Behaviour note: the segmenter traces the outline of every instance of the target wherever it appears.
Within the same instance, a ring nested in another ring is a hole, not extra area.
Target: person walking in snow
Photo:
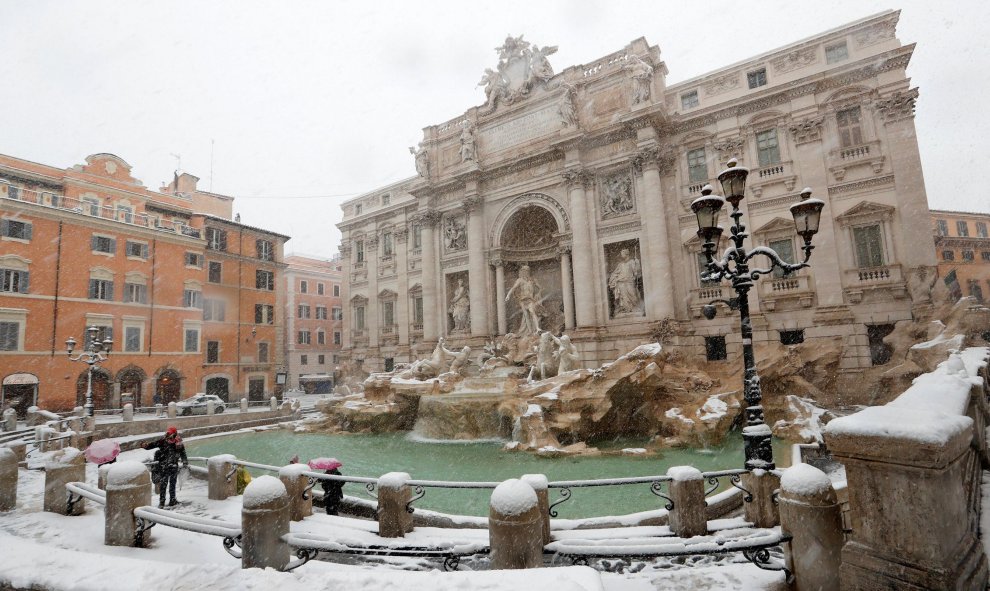
[[[160,487],[160,497],[159,508],[165,507],[166,490],[167,488],[170,498],[169,506],[174,506],[178,504],[176,497],[176,486],[178,478],[180,461],[184,466],[188,466],[188,461],[184,445],[175,426],[170,426],[163,437],[155,441],[144,444],[143,449],[156,449],[160,451],[159,469],[162,476]]]
[[[326,511],[328,515],[337,515],[343,497],[342,488],[345,482],[338,480],[327,480],[325,479],[320,481],[324,492],[324,503]],[[331,475],[342,476],[341,472],[336,467],[325,471],[325,474]]]

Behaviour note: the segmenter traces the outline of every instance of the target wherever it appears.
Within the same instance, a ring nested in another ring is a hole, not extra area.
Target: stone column
[[[409,473],[391,472],[380,477],[377,484],[378,498],[377,518],[379,525],[379,536],[385,538],[402,537],[413,529],[412,514],[408,512],[406,508],[412,497],[412,490],[406,483],[410,478]]]
[[[377,348],[380,342],[379,327],[381,323],[381,311],[378,296],[378,288],[379,238],[376,234],[365,240],[366,256],[366,264],[368,287],[368,304],[365,316],[365,324],[369,339],[369,348]],[[369,355],[377,360],[381,358],[376,352]]]
[[[244,413],[248,412],[249,407],[247,398],[242,398],[241,397],[239,406],[240,408],[240,412]]]
[[[641,216],[645,241],[645,257],[649,264],[643,264],[644,281],[647,317],[651,320],[658,320],[675,317],[673,286],[674,277],[667,224],[667,216],[663,197],[661,193],[659,151],[658,145],[641,151],[637,159],[642,166],[643,194]]]
[[[55,453],[46,463],[45,468],[44,511],[58,513],[64,515],[69,514],[67,507],[68,494],[64,485],[70,482],[85,482],[85,456],[77,449],[69,447]],[[84,509],[84,502],[81,500],[73,505],[72,515],[80,515]]]
[[[136,519],[134,515],[134,508],[151,505],[152,487],[149,470],[142,463],[134,461],[125,461],[114,464],[107,473],[106,480],[105,529],[104,544],[111,546],[135,546]],[[143,540],[147,540],[147,532]]]
[[[561,272],[561,283],[564,313],[565,329],[569,330],[574,328],[574,287],[571,272],[570,246],[560,247],[559,253],[561,258],[560,264]]]
[[[283,539],[284,535],[289,533],[290,512],[288,493],[280,480],[272,476],[262,475],[252,480],[245,489],[243,497],[242,514],[242,568],[271,568],[279,570],[289,564],[291,548]]]
[[[0,448],[0,511],[8,511],[13,510],[16,506],[18,474],[18,460],[14,451],[8,448]]]
[[[988,561],[978,538],[981,461],[972,446],[974,430],[972,418],[906,406],[872,407],[829,423],[824,432],[825,442],[836,460],[846,466],[852,534],[841,551],[840,589],[853,591],[882,589],[927,590],[984,590],[988,581]]]
[[[844,542],[842,529],[841,508],[828,476],[813,466],[801,463],[787,469],[781,479],[781,493],[779,497],[779,507],[782,532],[792,535],[792,541],[784,546],[787,561],[795,579],[792,588],[796,591],[838,591],[841,550]]]
[[[400,346],[408,346],[410,341],[409,335],[411,321],[408,273],[408,242],[409,228],[399,228],[394,234],[396,254],[398,298],[397,296],[395,315],[398,333],[398,342]]]
[[[312,492],[307,493],[303,499],[303,493],[308,483],[308,477],[301,473],[307,471],[309,467],[305,464],[290,464],[279,469],[279,479],[285,487],[289,498],[290,516],[291,521],[300,521],[313,514]]]
[[[492,493],[490,504],[489,527],[491,556],[490,569],[514,569],[537,568],[543,566],[543,528],[537,495],[530,485],[519,479],[510,479],[499,484]]]
[[[593,246],[594,242],[591,238],[590,217],[586,207],[585,186],[591,182],[593,175],[586,171],[576,168],[563,172],[564,180],[567,185],[569,206],[571,218],[570,222],[572,234],[572,259],[574,276],[591,281],[593,276],[592,259],[594,255]],[[574,289],[574,303],[577,327],[593,326],[597,324],[592,290],[590,285],[588,289]]]
[[[422,274],[423,320],[423,338],[426,343],[435,343],[439,336],[439,321],[437,311],[438,301],[437,274],[437,239],[435,228],[441,216],[436,211],[425,211],[420,214],[422,245]]]
[[[231,496],[236,496],[236,483],[235,476],[230,474],[234,470],[235,466],[232,462],[238,458],[231,454],[222,454],[208,458],[207,463],[208,477],[208,498],[211,500],[224,500]]]
[[[277,411],[278,409],[278,403],[277,398],[273,396],[273,397],[270,398],[270,410],[273,411]]]
[[[707,520],[704,484],[702,473],[694,467],[688,466],[675,466],[668,469],[667,475],[674,479],[670,483],[670,490],[673,507],[668,516],[668,524],[675,536],[685,538],[707,534]]]
[[[497,324],[498,334],[503,335],[507,333],[506,301],[505,303],[506,291],[504,269],[504,262],[499,258],[494,258],[492,262],[495,268],[496,278],[496,302]]]
[[[485,262],[485,235],[483,198],[475,193],[469,193],[465,198],[463,206],[468,219],[467,228],[467,239],[469,266],[470,331],[472,336],[481,336],[488,335],[489,330],[488,313],[488,289],[487,281],[488,275]]]
[[[774,527],[779,524],[779,517],[777,506],[773,501],[773,493],[779,488],[780,479],[772,473],[758,469],[741,475],[741,484],[752,496],[752,500],[744,503],[744,511],[746,520],[753,523],[755,527],[762,528]]]
[[[130,402],[124,405],[122,412],[122,420],[125,422],[132,422],[134,419],[134,411],[133,406]]]
[[[543,545],[550,543],[551,539],[550,514],[548,486],[548,480],[546,476],[542,474],[528,474],[522,476],[521,480],[532,487],[537,497],[538,505],[542,527],[542,537]]]
[[[177,415],[177,408],[175,402],[169,402],[167,412],[167,418],[171,419],[175,419]]]

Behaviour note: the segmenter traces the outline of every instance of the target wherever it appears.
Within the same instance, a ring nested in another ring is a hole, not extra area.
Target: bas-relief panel
[[[444,217],[442,238],[445,252],[455,252],[467,249],[466,219],[464,215],[448,215]]]
[[[550,259],[525,263],[529,268],[531,277],[539,287],[536,305],[536,312],[539,318],[539,328],[558,334],[564,329],[563,301],[561,288],[560,261]],[[521,332],[522,316],[519,301],[513,296],[506,302],[507,330],[517,334]],[[505,265],[505,284],[507,293],[515,284],[520,275],[519,270],[525,264],[512,262]]]
[[[600,214],[602,219],[607,219],[635,212],[635,191],[631,173],[628,169],[600,177],[599,182],[599,198]]]
[[[641,317],[645,315],[643,278],[639,243],[638,238],[604,245],[604,250],[607,273],[607,282],[608,304],[610,319]]]

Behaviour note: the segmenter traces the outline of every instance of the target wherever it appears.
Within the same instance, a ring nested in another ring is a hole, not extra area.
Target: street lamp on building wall
[[[72,336],[66,340],[67,355],[71,361],[82,361],[88,365],[86,400],[84,407],[85,416],[91,417],[95,414],[92,399],[92,380],[94,369],[99,363],[108,360],[113,342],[109,337],[100,342],[97,338],[99,330],[96,326],[90,326],[87,330],[88,338],[83,351],[75,357],[71,356],[77,343]]]
[[[747,253],[743,246],[744,239],[749,236],[740,220],[743,214],[738,207],[744,196],[749,169],[738,166],[735,158],[727,163],[727,168],[717,176],[726,197],[712,195],[711,185],[704,187],[701,196],[692,202],[691,207],[697,218],[707,264],[701,275],[702,281],[717,281],[727,277],[738,295],[728,300],[715,300],[703,307],[702,312],[707,319],[713,319],[716,314],[715,304],[720,302],[740,311],[744,369],[744,388],[746,423],[743,433],[747,469],[775,469],[771,444],[771,431],[764,418],[761,388],[753,351],[748,292],[760,276],[771,273],[775,267],[783,270],[785,275],[807,267],[813,248],[811,241],[818,229],[824,202],[811,197],[811,190],[807,188],[801,192],[801,201],[790,207],[798,235],[804,239],[804,261],[793,264],[786,262],[774,250],[767,247],[757,247]],[[723,228],[718,225],[719,213],[727,200],[732,206],[730,216],[733,220],[729,240],[733,243],[722,253],[721,258],[716,258]],[[749,268],[749,261],[758,255],[766,257],[770,264],[769,268]]]

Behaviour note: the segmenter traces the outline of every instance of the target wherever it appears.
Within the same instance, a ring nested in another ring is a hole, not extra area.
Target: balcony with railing
[[[785,276],[764,278],[759,284],[759,294],[762,307],[767,311],[776,311],[783,307],[790,308],[807,308],[813,305],[815,289],[812,277],[801,271]]]
[[[858,303],[864,299],[867,294],[880,291],[887,292],[894,298],[902,298],[907,296],[907,288],[901,265],[897,264],[892,264],[852,269],[846,269],[843,273],[844,290],[851,303]]]
[[[870,166],[873,174],[879,174],[883,169],[884,157],[881,153],[881,145],[879,139],[861,144],[833,149],[828,153],[827,160],[829,169],[836,181],[843,181],[851,169],[863,166]]]
[[[694,317],[700,317],[701,313],[701,308],[715,299],[728,299],[735,295],[731,286],[713,282],[690,290],[689,297],[689,309]]]
[[[770,186],[776,184],[783,184],[786,191],[792,191],[797,183],[797,178],[794,172],[794,167],[792,161],[785,161],[765,165],[751,170],[749,177],[749,186],[754,198],[760,198],[763,194],[764,190]]]

